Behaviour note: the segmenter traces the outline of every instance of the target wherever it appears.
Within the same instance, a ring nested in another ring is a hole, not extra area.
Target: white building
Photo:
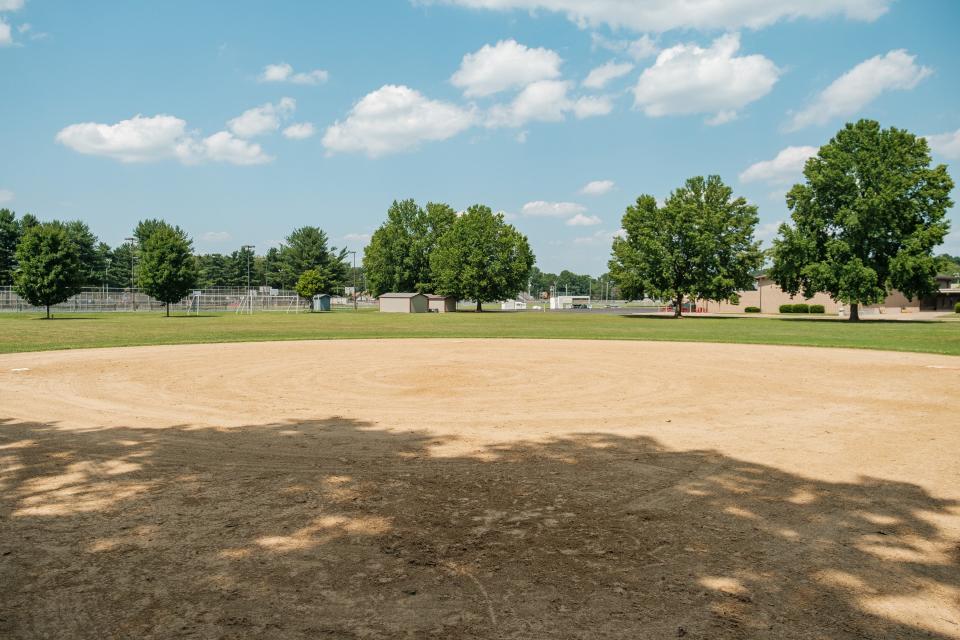
[[[527,302],[520,300],[506,300],[501,303],[501,310],[508,310],[512,311],[517,310],[527,310]]]
[[[550,310],[573,309],[586,309],[591,307],[590,297],[586,295],[559,295],[550,297]]]

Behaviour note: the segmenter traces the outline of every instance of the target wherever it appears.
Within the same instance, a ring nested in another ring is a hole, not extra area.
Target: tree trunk
[[[169,302],[165,303],[166,315],[166,317],[170,317]]]
[[[675,304],[674,315],[675,318],[680,318],[682,315],[682,306],[683,296],[678,291]]]
[[[46,305],[46,319],[50,319],[50,304]]]
[[[476,304],[476,312],[482,312],[482,303],[481,301],[477,301]]]
[[[860,320],[859,315],[859,305],[856,303],[851,303],[850,308],[849,321],[853,322],[857,322]]]

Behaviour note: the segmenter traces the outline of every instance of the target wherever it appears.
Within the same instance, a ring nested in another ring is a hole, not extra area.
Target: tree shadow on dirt
[[[333,417],[226,429],[198,428],[69,430],[55,425],[0,420],[0,636],[15,638],[421,638],[955,638],[960,632],[960,550],[943,531],[960,515],[957,502],[934,498],[918,485],[867,477],[853,483],[821,482],[709,451],[669,451],[652,439],[586,433],[570,438],[487,447],[464,454],[454,438],[395,432],[366,423]]]

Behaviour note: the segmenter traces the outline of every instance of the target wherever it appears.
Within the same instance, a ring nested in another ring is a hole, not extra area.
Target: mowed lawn
[[[0,313],[0,353],[61,349],[142,345],[318,339],[379,338],[520,338],[690,341],[862,348],[960,355],[960,321],[866,321],[854,324],[831,318],[687,317],[680,320],[665,317],[580,313],[520,313],[384,314],[372,311],[338,311],[330,313],[303,314],[261,313],[252,315],[214,314],[165,318],[159,313],[107,313],[78,315],[62,314],[49,321],[32,314]]]

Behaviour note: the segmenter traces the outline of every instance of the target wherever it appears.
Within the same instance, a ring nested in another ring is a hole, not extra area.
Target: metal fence
[[[264,287],[255,289],[237,288],[212,288],[196,290],[180,301],[170,305],[171,312],[189,313],[222,312],[250,313],[255,312],[282,312],[295,313],[309,310],[309,303],[292,291]],[[130,288],[88,287],[64,302],[51,307],[51,311],[63,313],[121,312],[164,311],[165,304],[138,290]],[[0,312],[33,312],[46,311],[41,307],[33,306],[16,294],[11,287],[0,287]],[[351,298],[336,296],[331,298],[331,309],[354,309],[354,302]],[[360,296],[357,301],[357,308],[375,307],[376,301]]]

